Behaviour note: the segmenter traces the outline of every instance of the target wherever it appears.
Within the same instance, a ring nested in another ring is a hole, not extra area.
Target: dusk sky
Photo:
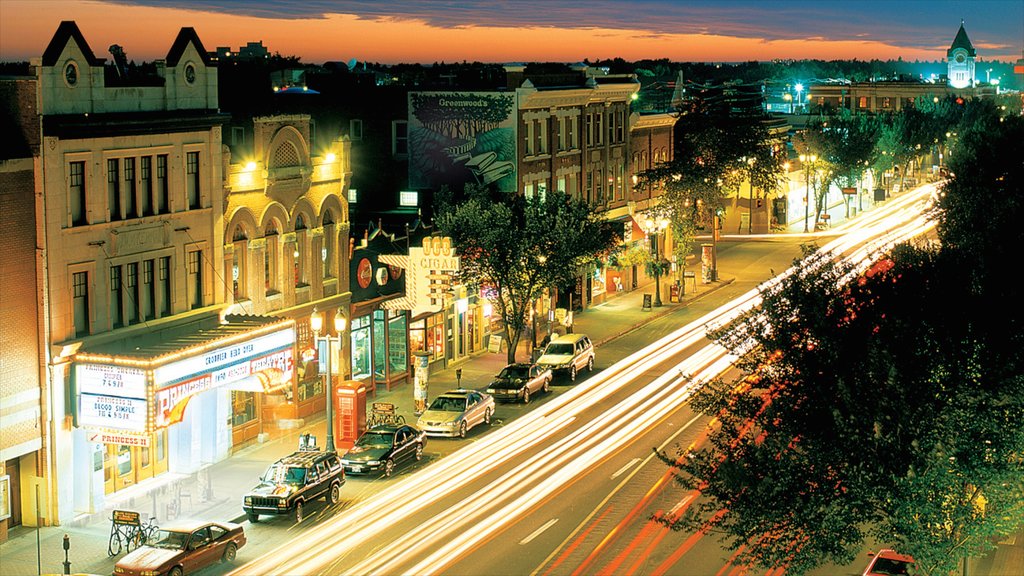
[[[97,56],[109,58],[108,46],[121,44],[130,59],[141,62],[165,57],[180,27],[194,27],[208,51],[224,45],[233,49],[260,40],[273,53],[298,56],[306,63],[356,60],[385,63],[577,61],[619,57],[629,60],[664,57],[674,61],[704,61],[725,62],[781,58],[942,60],[962,20],[980,59],[1015,62],[1024,48],[1024,0],[901,0],[879,1],[829,0],[608,0],[459,2],[444,0],[305,0],[122,0],[116,1],[0,0],[0,61],[25,60],[40,56],[62,20],[75,20]]]

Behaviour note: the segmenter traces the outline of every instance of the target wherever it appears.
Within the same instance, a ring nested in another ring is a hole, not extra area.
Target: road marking
[[[670,511],[670,516],[675,517],[680,509],[687,505],[696,495],[692,493],[676,504]]]
[[[521,545],[525,545],[534,539],[550,527],[555,524],[559,520],[557,518],[553,518],[518,543]]]
[[[641,459],[637,457],[632,459],[610,477],[613,479],[619,476],[625,472],[637,463],[641,461]]]

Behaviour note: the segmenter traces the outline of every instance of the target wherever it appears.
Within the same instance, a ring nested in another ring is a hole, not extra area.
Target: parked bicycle
[[[371,405],[371,411],[367,418],[366,423],[368,429],[379,425],[400,425],[405,423],[405,417],[397,413],[394,404],[376,402]]]
[[[140,522],[140,516],[138,512],[121,510],[114,510],[111,519],[112,523],[110,537],[108,543],[108,556],[115,556],[125,550],[129,552],[148,543],[156,534],[159,528],[154,517],[150,517],[146,523]]]

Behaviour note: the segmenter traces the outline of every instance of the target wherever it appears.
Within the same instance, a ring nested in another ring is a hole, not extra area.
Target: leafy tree
[[[465,187],[466,200],[455,205],[442,198],[438,210],[437,226],[444,235],[451,237],[461,259],[460,278],[467,284],[492,286],[496,295],[494,302],[504,323],[508,363],[515,362],[516,348],[527,321],[531,303],[540,296],[545,287],[567,285],[600,255],[609,252],[619,240],[610,225],[586,203],[560,192],[548,192],[546,197],[511,195],[469,184]]]
[[[793,274],[763,293],[763,307],[712,333],[720,344],[742,356],[737,365],[748,375],[746,388],[720,381],[704,387],[692,400],[695,408],[718,419],[706,445],[691,453],[661,454],[683,487],[700,490],[706,498],[672,526],[718,531],[732,548],[743,546],[741,561],[802,572],[827,562],[852,563],[867,538],[891,543],[916,558],[925,574],[945,574],[956,568],[962,558],[983,553],[1024,524],[1024,362],[1019,352],[1024,339],[1020,312],[1010,305],[995,311],[993,302],[1016,302],[1022,293],[1007,266],[1024,237],[1019,224],[1024,203],[1018,199],[1024,166],[1017,151],[1024,136],[1024,120],[980,114],[974,129],[966,131],[951,165],[954,175],[938,201],[940,248],[900,245],[863,272],[810,249]],[[992,217],[993,203],[1007,213]]]

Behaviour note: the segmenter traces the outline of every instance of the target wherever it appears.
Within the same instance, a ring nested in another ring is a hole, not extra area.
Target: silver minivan
[[[593,344],[589,337],[583,334],[568,334],[555,337],[547,346],[537,361],[538,365],[548,367],[556,374],[561,373],[567,374],[571,382],[575,380],[578,372],[586,367],[588,372],[593,371],[595,357]]]

